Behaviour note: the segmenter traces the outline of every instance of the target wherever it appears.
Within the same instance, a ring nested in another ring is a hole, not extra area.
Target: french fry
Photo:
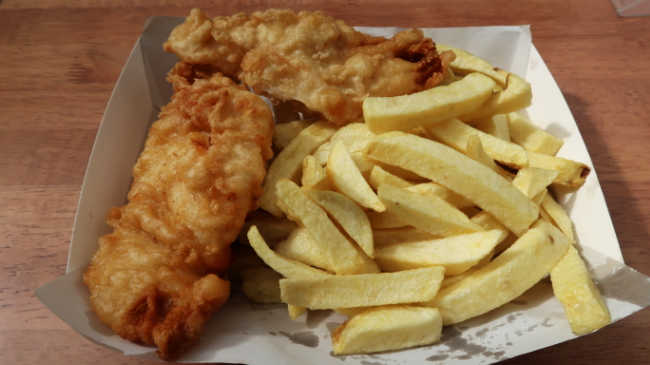
[[[328,277],[316,278],[284,279],[280,280],[281,297],[283,302],[313,309],[331,309],[353,307],[361,307],[408,303],[424,302],[433,299],[444,276],[444,268],[440,267],[425,268],[389,273],[362,274],[356,275],[333,275]]]
[[[378,194],[381,200],[386,203],[389,212],[400,217],[403,222],[406,222],[420,230],[428,232],[434,235],[447,236],[458,234],[480,231],[482,229],[477,225],[472,223],[465,214],[444,200],[434,195],[424,195],[411,192],[407,190],[395,187],[389,184],[384,184],[379,187]]]
[[[458,73],[465,74],[473,72],[478,72],[490,77],[502,87],[506,88],[507,78],[507,74],[503,72],[497,72],[493,66],[487,61],[464,50],[438,43],[436,43],[436,47],[439,53],[449,50],[453,51],[456,57],[450,64],[451,69]]]
[[[439,311],[433,308],[410,306],[390,306],[381,308],[373,308],[356,315],[335,330],[332,336],[333,352],[337,355],[357,353],[369,353],[407,348],[435,343],[440,339],[442,330],[442,321]]]
[[[285,123],[280,123],[275,125],[273,139],[273,146],[279,149],[283,149],[304,129],[312,122],[301,120],[297,120]]]
[[[347,151],[351,154],[362,151],[374,136],[375,134],[369,130],[366,124],[362,123],[351,123],[339,129],[332,135],[330,142],[319,147],[317,151],[319,161],[324,165],[327,161],[329,154],[334,143],[339,142],[343,143],[345,146]]]
[[[313,155],[309,155],[304,158],[302,165],[302,173],[301,180],[302,186],[312,189],[326,190],[332,188],[331,183],[327,175],[325,168],[321,166]]]
[[[385,183],[393,185],[397,187],[403,188],[408,187],[414,185],[407,181],[402,178],[387,171],[380,166],[376,164],[372,169],[370,174],[369,181],[370,185],[376,190],[381,185]]]
[[[543,199],[541,205],[542,210],[550,217],[552,223],[554,223],[566,236],[571,242],[576,242],[575,237],[573,229],[573,223],[567,213],[564,209],[560,204],[556,202],[554,198],[548,194],[546,194]]]
[[[445,275],[457,275],[466,271],[492,252],[495,247],[507,236],[507,231],[496,229],[494,230],[459,235],[432,240],[403,243],[378,248],[376,252],[376,261],[383,271],[398,271],[423,267],[438,266],[445,266]]]
[[[373,230],[374,243],[376,248],[382,247],[390,245],[417,241],[430,240],[440,238],[439,236],[431,235],[430,233],[418,230],[413,227],[403,227],[401,228],[379,229]]]
[[[270,249],[259,232],[256,226],[252,226],[248,231],[248,235],[252,246],[260,258],[277,272],[287,277],[298,277],[325,276],[330,274],[301,263],[285,258],[277,254]],[[265,283],[255,283],[256,278],[250,273],[243,273],[243,290],[246,295],[253,300],[257,299],[260,300],[266,296],[273,296],[273,303],[280,303],[278,278],[271,283],[267,278]],[[288,305],[288,312],[291,319],[296,319],[307,310],[298,306]],[[275,296],[277,287],[277,301]],[[250,275],[247,279],[246,275]]]
[[[479,162],[487,166],[508,180],[512,180],[512,174],[505,170],[501,167],[497,165],[494,161],[485,151],[483,147],[482,143],[480,139],[477,135],[470,135],[467,140],[467,145],[465,153],[466,155],[474,160]]]
[[[328,175],[334,185],[339,191],[358,203],[362,206],[382,213],[386,208],[368,184],[351,158],[342,142],[336,142],[333,146],[328,159],[327,168]]]
[[[279,284],[279,280],[283,277],[271,269],[263,266],[261,267],[255,267],[246,269],[241,272],[242,280],[242,290],[245,296],[252,301],[258,303],[281,303]]]
[[[363,104],[363,115],[366,123],[371,131],[375,133],[381,133],[393,130],[408,131],[420,126],[432,126],[442,121],[469,113],[482,106],[493,94],[495,83],[491,78],[479,73],[471,73],[460,80],[445,86],[439,86],[413,94],[391,97],[365,97]]]
[[[349,308],[339,308],[335,309],[336,312],[340,314],[344,315],[350,318],[365,311],[367,311],[376,308],[381,308],[379,307],[353,307]]]
[[[525,167],[527,168],[520,169],[512,182],[514,186],[518,188],[523,193],[530,198],[532,198],[545,191],[548,186],[554,181],[558,174],[557,171],[530,167]]]
[[[367,216],[373,229],[373,230],[382,229],[390,229],[402,227],[405,227],[409,225],[407,222],[401,220],[399,215],[395,212],[387,211],[380,213],[370,211],[367,212]]]
[[[319,268],[327,269],[331,266],[328,257],[327,253],[322,244],[314,239],[306,228],[300,227],[294,230],[287,238],[276,245],[274,249],[277,254],[290,259],[312,266]]]
[[[570,189],[576,189],[583,185],[587,176],[590,174],[590,168],[586,165],[576,161],[554,156],[532,152],[528,152],[529,166],[539,168],[550,170],[554,170],[558,172],[558,174],[553,183]]]
[[[303,307],[296,306],[289,304],[286,306],[288,307],[288,311],[289,317],[293,320],[295,320],[307,312],[307,309]]]
[[[562,241],[550,238],[551,234],[542,227],[530,229],[523,235],[509,248],[487,264],[461,280],[442,289],[435,299],[427,304],[436,307],[440,310],[445,325],[457,323],[477,316],[499,307],[518,297],[544,277],[566,253],[569,244],[567,239]]]
[[[519,113],[513,112],[508,114],[508,118],[510,130],[511,139],[529,151],[549,155],[555,155],[563,145],[563,141],[547,132],[532,124],[529,120]]]
[[[490,214],[484,211],[482,211],[470,218],[472,222],[477,224],[485,230],[499,229],[508,232],[508,236],[499,243],[495,248],[491,254],[494,255],[501,253],[513,244],[517,240],[517,236],[510,232],[509,232],[507,228],[497,220]],[[483,262],[479,262],[476,266],[480,266]]]
[[[331,151],[332,143],[329,141],[322,144],[314,151],[313,155],[321,166],[325,166],[329,157],[330,149]]]
[[[495,137],[503,140],[507,142],[511,141],[509,126],[509,120],[507,114],[497,114],[492,116],[485,119],[479,121],[474,124],[475,127],[480,130]]]
[[[354,152],[349,154],[354,163],[361,173],[364,178],[368,179],[369,176],[372,169],[375,165],[375,163],[367,158],[364,153],[359,151]]]
[[[427,129],[427,133],[434,138],[462,152],[467,152],[467,146],[469,137],[473,135],[478,136],[484,149],[488,156],[495,160],[512,167],[521,168],[528,166],[528,157],[526,152],[522,147],[495,137],[470,126],[457,119],[449,119],[449,120],[439,123],[433,127]]]
[[[594,331],[610,323],[611,317],[608,309],[598,289],[591,278],[588,269],[575,247],[571,246],[564,257],[560,261],[551,271],[551,280],[554,294],[562,304],[572,330],[577,335],[583,335]]]
[[[267,245],[256,226],[252,226],[248,232],[248,237],[252,247],[261,259],[274,270],[286,278],[322,277],[331,276],[329,273],[304,264],[300,262],[285,258],[277,254],[272,250]]]
[[[387,172],[390,173],[407,181],[416,184],[430,182],[430,180],[414,173],[410,171],[404,169],[397,166],[393,166],[388,164],[384,164],[380,162],[375,160],[369,159],[373,163],[379,166]],[[368,156],[366,155],[364,149],[364,155]]]
[[[308,196],[324,209],[343,229],[359,246],[370,258],[374,257],[374,247],[372,229],[369,221],[364,211],[353,201],[347,197],[339,193],[332,191],[321,191],[311,190],[307,192]]]
[[[331,139],[332,144],[340,141],[344,144],[346,148],[351,154],[362,151],[375,135],[374,133],[370,131],[367,125],[363,123],[351,123],[337,130],[334,134]]]
[[[519,235],[523,234],[539,215],[539,208],[508,181],[489,168],[450,148],[434,141],[400,132],[390,132],[378,136],[369,144],[366,152],[371,159],[404,168],[426,177],[442,185],[472,201],[482,209],[490,213],[513,232]]]
[[[245,222],[241,232],[239,241],[245,244],[249,244],[246,234],[251,226],[255,225],[268,243],[273,246],[290,235],[289,234],[298,226],[295,223],[285,218],[279,218],[262,211],[256,211],[249,216]]]
[[[295,221],[306,228],[310,234],[321,247],[328,264],[327,269],[338,274],[352,274],[372,272],[378,272],[379,270],[376,264],[346,238],[331,221],[324,210],[309,198],[296,184],[289,180],[283,179],[276,184],[278,203],[281,209],[286,213],[288,218]]]
[[[507,87],[493,96],[479,108],[469,113],[457,117],[464,121],[475,121],[496,114],[501,114],[508,113],[523,109],[527,107],[531,104],[532,96],[531,86],[528,82],[516,75],[511,73],[507,73]],[[499,73],[505,73],[504,71],[498,70]]]
[[[297,175],[301,168],[303,159],[334,134],[334,128],[323,122],[317,122],[302,130],[277,156],[270,165],[264,182],[263,193],[259,201],[260,207],[275,216],[281,216],[282,212],[277,206],[277,199],[275,185],[281,179],[292,179]]]
[[[457,194],[443,186],[438,184],[429,182],[430,183],[423,183],[410,186],[405,188],[408,191],[424,195],[429,194],[437,196],[446,201],[455,207],[459,209],[470,207],[475,205],[473,203],[462,196]]]

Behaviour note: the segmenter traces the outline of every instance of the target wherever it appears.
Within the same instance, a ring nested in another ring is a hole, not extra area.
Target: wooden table
[[[649,235],[650,217],[650,165],[647,159],[650,136],[650,18],[619,18],[608,0],[555,1],[539,0],[523,2],[497,1],[373,1],[367,0],[263,1],[81,0],[0,0],[0,364],[45,364],[150,363],[128,357],[83,339],[36,300],[33,290],[64,273],[72,223],[84,170],[105,106],[120,70],[149,15],[184,15],[195,5],[214,15],[281,6],[299,9],[319,9],[357,25],[438,26],[468,26],[504,24],[531,24],[534,42],[564,93],[590,151],[603,188],[627,264],[650,275]],[[597,333],[508,361],[507,363],[550,363],[631,364],[650,363],[650,310],[642,311]]]

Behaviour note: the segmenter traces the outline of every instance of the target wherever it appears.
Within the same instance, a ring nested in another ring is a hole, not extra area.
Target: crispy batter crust
[[[265,162],[271,157],[272,115],[267,105],[259,98],[220,74],[212,74],[212,69],[180,63],[167,76],[176,91],[172,100],[161,112],[158,120],[151,126],[145,146],[133,170],[134,180],[128,195],[128,204],[109,211],[108,222],[115,231],[100,238],[98,250],[84,275],[84,281],[90,290],[90,303],[99,318],[121,336],[135,342],[156,345],[162,358],[172,358],[196,341],[204,323],[229,297],[229,283],[216,275],[228,268],[231,244],[236,238],[248,212],[255,208],[265,173]]]
[[[402,31],[390,39],[363,34],[342,22],[321,13],[272,9],[247,15],[242,13],[233,16],[209,18],[197,8],[190,12],[185,22],[174,29],[164,46],[165,50],[175,53],[185,62],[212,66],[229,76],[238,78],[254,90],[280,100],[298,100],[312,110],[322,113],[325,118],[339,125],[359,120],[362,116],[361,103],[366,96],[393,96],[411,93],[432,87],[442,81],[446,66],[453,58],[453,52],[441,59],[432,40],[424,37],[421,31],[414,29]]]

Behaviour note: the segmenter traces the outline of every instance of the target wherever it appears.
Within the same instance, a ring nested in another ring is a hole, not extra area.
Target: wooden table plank
[[[550,1],[536,0],[526,2],[462,0],[450,2],[408,1],[263,1],[243,0],[219,3],[213,1],[127,0],[108,1],[74,0],[4,0],[0,2],[0,170],[0,292],[0,363],[25,364],[46,361],[53,364],[110,362],[136,364],[157,362],[126,357],[91,342],[74,333],[35,299],[33,290],[63,273],[74,212],[84,170],[105,105],[121,69],[146,20],[151,15],[185,15],[192,6],[200,6],[212,15],[282,6],[298,9],[321,10],[357,25],[440,26],[531,24],[534,42],[560,86],[585,139],[604,191],[627,264],[650,275],[650,252],[648,245],[650,218],[650,166],[647,162],[649,133],[650,96],[650,18],[618,18],[609,0]],[[510,364],[575,363],[606,364],[617,362],[636,364],[649,363],[647,336],[650,329],[650,311],[644,310],[597,333],[505,362]]]

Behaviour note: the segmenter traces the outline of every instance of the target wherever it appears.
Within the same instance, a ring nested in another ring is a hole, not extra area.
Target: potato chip
[[[409,131],[420,126],[430,127],[445,120],[469,113],[482,106],[486,101],[492,97],[495,83],[491,78],[479,73],[471,73],[460,80],[445,86],[439,86],[413,94],[391,97],[368,97],[364,99],[363,106],[364,119],[370,130],[375,133],[381,133],[393,130]]]
[[[374,306],[392,304],[424,302],[432,300],[436,294],[444,275],[444,267],[431,267],[390,273],[384,273],[349,275],[334,275],[324,278],[314,278],[284,279],[280,281],[281,296],[283,302],[313,309],[331,309],[351,307]]]
[[[466,271],[492,252],[495,247],[508,235],[505,230],[494,230],[458,235],[438,239],[395,244],[383,247],[377,249],[375,258],[382,271],[395,271],[434,266],[444,266],[446,275],[457,275]]]
[[[440,339],[442,330],[442,321],[439,311],[434,308],[411,306],[386,306],[388,307],[375,308],[359,313],[335,330],[332,338],[334,354],[370,353],[400,349],[431,344]]]
[[[301,169],[304,158],[311,153],[320,145],[330,138],[335,132],[334,128],[323,122],[317,122],[304,129],[278,154],[269,167],[264,184],[264,190],[259,202],[261,208],[278,217],[282,215],[281,210],[277,207],[276,186],[277,181],[284,178],[291,179],[295,177]]]
[[[569,244],[567,239],[561,241],[555,238],[543,227],[530,229],[523,235],[510,247],[489,263],[457,282],[442,289],[435,299],[427,304],[439,308],[445,325],[457,323],[477,316],[499,307],[521,295],[549,273],[554,266],[566,253]]]
[[[410,170],[421,176],[425,176],[472,201],[482,209],[490,213],[513,232],[520,235],[524,233],[527,229],[539,216],[539,208],[508,181],[489,168],[450,148],[439,143],[420,137],[399,132],[389,132],[378,136],[368,145],[367,152],[369,158]]]

